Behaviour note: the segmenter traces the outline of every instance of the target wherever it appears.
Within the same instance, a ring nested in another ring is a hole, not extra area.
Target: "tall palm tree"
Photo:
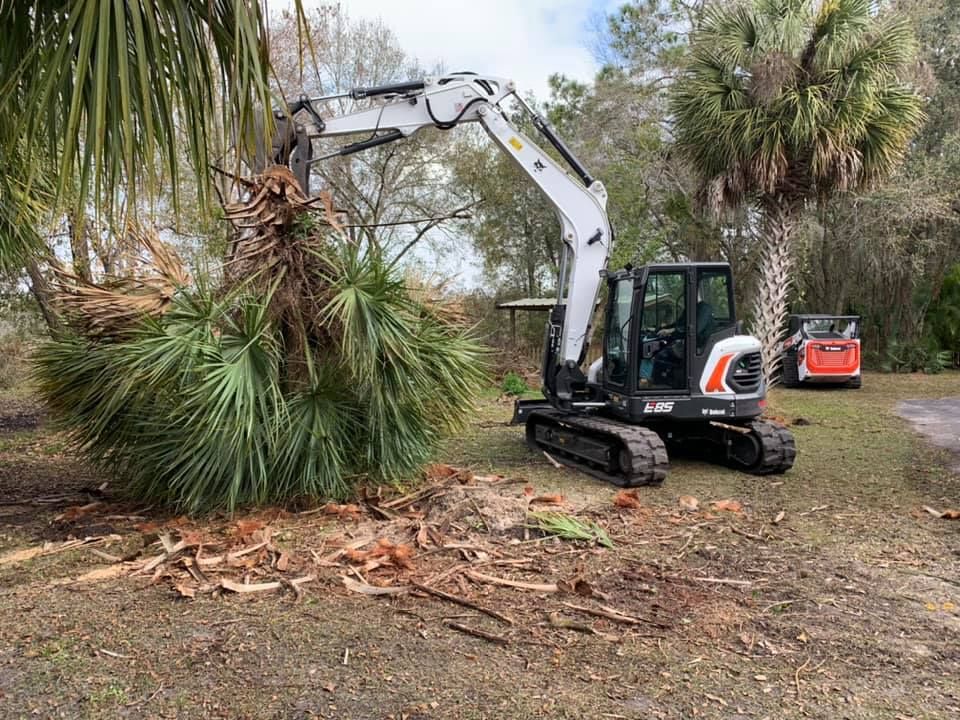
[[[176,193],[178,148],[184,147],[194,171],[206,175],[208,141],[217,122],[244,137],[258,110],[270,110],[267,34],[261,0],[31,0],[0,0],[0,269],[20,267],[31,250],[40,247],[39,228],[42,219],[68,187],[82,208],[89,199],[110,209],[111,198],[122,197],[127,207],[134,205],[137,188],[163,173]]]
[[[717,4],[708,9],[692,41],[689,61],[671,96],[677,144],[700,178],[704,201],[716,211],[752,202],[761,214],[763,239],[761,276],[753,309],[753,331],[763,343],[765,376],[774,381],[793,271],[792,239],[806,204],[884,180],[897,165],[923,119],[922,100],[902,80],[915,56],[915,43],[907,20],[893,13],[875,14],[871,0],[751,0],[742,2]]]

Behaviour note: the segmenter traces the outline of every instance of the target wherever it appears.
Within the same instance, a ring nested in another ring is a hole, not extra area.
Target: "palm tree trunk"
[[[25,268],[30,279],[29,289],[37,302],[43,318],[51,335],[56,335],[62,328],[61,319],[52,302],[52,292],[49,283],[43,274],[36,260],[32,257],[27,260]]]
[[[769,387],[779,382],[780,356],[780,346],[785,330],[789,289],[793,279],[793,235],[799,219],[801,206],[781,196],[763,206],[764,220],[763,247],[760,258],[760,276],[754,303],[752,332],[760,341],[762,346],[764,375]]]

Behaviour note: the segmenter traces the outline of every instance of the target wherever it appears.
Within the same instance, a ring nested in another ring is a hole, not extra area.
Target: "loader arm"
[[[592,317],[601,281],[612,244],[612,235],[606,210],[607,193],[601,182],[594,180],[547,123],[516,95],[514,82],[502,78],[464,74],[451,75],[371,88],[357,88],[343,94],[310,99],[303,98],[275,116],[278,129],[271,151],[273,162],[291,166],[309,195],[309,166],[336,156],[343,156],[406,138],[424,128],[448,130],[465,123],[479,123],[500,150],[506,154],[546,196],[560,220],[563,245],[557,301],[550,315],[544,348],[543,381],[545,395],[556,406],[565,409],[594,404],[583,401],[586,378],[581,367],[590,338]],[[576,176],[563,167],[508,121],[500,104],[512,95],[531,116],[534,125],[558,152]],[[342,96],[355,99],[380,98],[384,101],[362,110],[334,117],[322,117],[314,106]],[[364,134],[369,136],[322,157],[313,158],[311,138]],[[266,159],[261,151],[258,164]],[[309,119],[305,125],[298,118]]]

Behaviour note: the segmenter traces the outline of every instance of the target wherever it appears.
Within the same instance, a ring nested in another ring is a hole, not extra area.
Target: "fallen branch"
[[[597,630],[588,624],[576,622],[565,618],[561,618],[557,613],[549,613],[548,617],[550,625],[557,628],[573,630],[579,632],[595,635],[611,642],[619,642],[621,638]]]
[[[412,586],[375,586],[368,583],[359,581],[343,575],[342,580],[345,587],[349,590],[362,594],[374,596],[381,595],[398,595],[408,593]]]
[[[464,598],[450,594],[417,582],[412,582],[413,587],[423,592],[443,600],[468,608],[475,610],[503,622],[508,625],[513,625],[515,621],[511,618],[496,611],[476,604]]]
[[[555,583],[531,583],[492,576],[470,570],[466,570],[465,575],[475,581],[511,587],[538,592],[552,593],[560,591],[558,587]]]
[[[497,644],[504,646],[509,645],[509,639],[505,637],[474,628],[469,627],[455,622],[449,621],[444,624],[450,628],[469,635]]]
[[[750,539],[762,542],[765,540],[762,535],[750,533],[746,531],[740,529],[735,526],[731,525],[730,530],[734,533]]]
[[[543,451],[543,454],[548,461],[557,469],[563,469],[564,467],[562,464],[545,451]]]
[[[275,590],[285,587],[287,583],[278,581],[246,584],[242,583],[237,583],[226,578],[220,580],[220,585],[223,589],[238,593],[248,593],[261,592]],[[316,575],[309,575],[288,581],[290,585],[297,586],[316,580]]]
[[[11,552],[0,557],[0,566],[26,561],[38,557],[46,556],[81,547],[88,547],[110,541],[123,539],[118,535],[108,535],[106,536],[88,537],[81,540],[69,540],[57,546],[42,545]]]
[[[700,577],[693,577],[692,579],[699,582],[717,584],[722,584],[740,586],[751,586],[753,581],[724,578],[716,578],[708,577],[704,578]]]
[[[643,624],[652,625],[661,628],[669,628],[669,625],[650,619],[634,616],[628,616],[612,608],[606,607],[599,609],[581,606],[566,602],[560,603],[568,608],[594,616],[608,619],[618,623],[630,625],[639,625]]]

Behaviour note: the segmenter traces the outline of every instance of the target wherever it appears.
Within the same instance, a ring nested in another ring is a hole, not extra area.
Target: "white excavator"
[[[608,271],[607,265],[614,238],[606,211],[607,193],[602,183],[592,177],[546,121],[519,96],[512,80],[469,73],[450,74],[315,98],[303,97],[275,115],[277,130],[271,148],[262,148],[256,163],[262,167],[272,162],[290,167],[309,196],[311,166],[335,156],[347,155],[406,138],[427,127],[446,131],[467,123],[480,123],[498,149],[505,153],[547,197],[559,218],[563,248],[556,301],[546,326],[542,368],[543,400],[518,401],[513,422],[525,423],[527,443],[569,465],[623,487],[662,483],[668,471],[668,449],[706,457],[758,475],[783,473],[794,465],[795,441],[787,428],[760,418],[766,405],[760,341],[744,333],[736,315],[730,266],[724,263],[670,263]],[[603,283],[607,288],[602,356],[584,371],[596,303]],[[556,160],[508,121],[502,105],[509,100],[515,101],[560,158]],[[317,109],[330,100],[345,98],[373,100],[367,109],[325,118]],[[313,138],[362,134],[366,137],[321,157],[313,157]]]

